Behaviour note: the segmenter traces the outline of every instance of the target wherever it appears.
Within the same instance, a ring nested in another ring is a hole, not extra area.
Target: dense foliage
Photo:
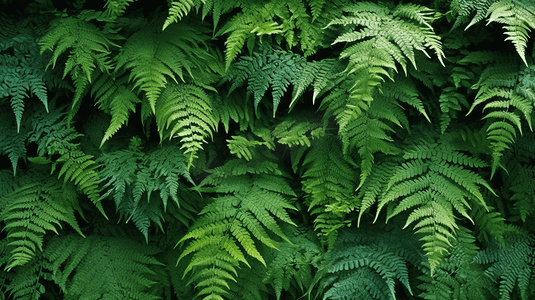
[[[338,0],[224,0],[108,0],[102,1],[2,0],[0,12],[0,299],[471,299],[534,299],[535,295],[535,137],[533,131],[535,96],[535,46],[530,34],[535,27],[535,3],[529,0],[377,1]]]

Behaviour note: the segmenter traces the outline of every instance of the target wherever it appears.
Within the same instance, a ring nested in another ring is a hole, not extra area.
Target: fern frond
[[[409,264],[421,264],[422,255],[418,249],[418,243],[411,232],[404,232],[398,228],[392,231],[372,230],[363,234],[361,230],[356,231],[348,229],[340,231],[340,235],[334,248],[326,254],[326,260],[317,275],[325,276],[320,283],[320,289],[328,289],[324,295],[324,299],[396,299],[396,281],[401,282],[408,292],[412,295],[412,290],[409,283],[408,270]],[[332,276],[326,276],[325,271]]]
[[[268,250],[273,258],[268,260],[267,271],[263,282],[272,286],[275,292],[277,300],[281,299],[281,294],[283,290],[289,292],[293,298],[297,298],[305,293],[312,283],[314,275],[314,269],[318,267],[319,260],[323,253],[317,240],[316,235],[313,231],[298,227],[298,228],[284,224],[283,229],[286,233],[292,244],[284,242],[279,243],[279,250],[274,249]]]
[[[498,167],[501,166],[500,159],[506,149],[517,139],[516,132],[522,133],[522,127],[521,118],[525,119],[531,131],[532,130],[531,115],[535,98],[530,94],[523,91],[523,88],[516,86],[520,82],[524,82],[526,78],[531,78],[535,72],[534,67],[524,68],[518,68],[518,65],[506,58],[496,63],[488,66],[482,73],[478,83],[473,86],[478,92],[472,104],[468,114],[472,112],[477,105],[484,104],[483,111],[489,110],[483,118],[488,120],[488,124],[486,127],[488,140],[491,142],[492,154],[492,171],[491,176],[493,176]]]
[[[521,229],[512,226],[509,231],[505,236],[505,244],[492,243],[489,247],[481,251],[474,257],[474,261],[480,264],[489,266],[484,273],[492,282],[499,282],[499,289],[500,299],[509,299],[513,290],[517,285],[520,292],[520,298],[524,300],[529,298],[528,289],[531,283],[531,278],[533,271],[531,265],[535,256],[533,245],[533,236]]]
[[[344,221],[347,214],[355,209],[359,204],[354,198],[354,191],[356,188],[356,182],[357,172],[350,162],[345,159],[342,153],[339,141],[332,137],[327,136],[320,139],[313,145],[303,161],[303,167],[304,171],[302,177],[303,191],[307,194],[308,202],[308,210],[315,214],[314,226],[316,231],[320,231],[329,246],[332,246],[337,236],[338,229],[348,225],[346,221]]]
[[[443,299],[476,300],[482,300],[491,298],[491,294],[488,289],[492,285],[489,279],[484,276],[484,269],[479,265],[473,261],[479,250],[476,244],[476,240],[471,231],[463,227],[459,227],[456,238],[451,240],[452,246],[449,254],[444,257],[443,261],[438,267],[432,277],[428,274],[418,277],[423,281],[418,287],[424,291],[420,296],[425,299],[434,300]]]
[[[170,5],[169,10],[169,14],[165,21],[163,27],[163,31],[170,25],[181,20],[184,17],[195,7],[197,10],[201,4],[205,4],[207,0],[181,0],[179,1],[173,1]]]
[[[123,15],[130,2],[134,2],[138,0],[106,0],[106,2],[104,5],[106,14],[113,19],[117,18]]]
[[[170,84],[162,93],[158,99],[155,109],[156,121],[161,140],[166,139],[179,138],[182,144],[180,148],[184,150],[184,154],[190,154],[189,164],[191,164],[196,152],[203,149],[202,145],[208,136],[212,137],[212,134],[216,126],[212,111],[212,103],[211,98],[202,87],[192,84]]]
[[[252,57],[244,56],[230,68],[225,77],[226,81],[232,82],[229,92],[229,94],[245,83],[247,81],[247,92],[253,96],[255,112],[258,112],[258,106],[267,91],[271,88],[273,117],[275,117],[276,112],[280,102],[290,85],[294,85],[294,92],[290,109],[299,96],[313,83],[317,77],[316,72],[322,69],[331,66],[332,61],[307,62],[304,57],[293,53],[284,51],[271,49],[268,47],[264,47],[260,50],[253,53]]]
[[[215,35],[219,35],[230,34],[225,42],[226,48],[225,60],[227,70],[232,62],[240,53],[245,44],[251,52],[256,40],[255,35],[261,38],[273,36],[274,43],[281,44],[285,42],[288,48],[293,48],[299,44],[304,56],[308,56],[316,52],[319,45],[323,43],[324,35],[319,26],[313,22],[313,18],[308,14],[309,9],[303,0],[277,1],[257,2],[250,2],[240,3],[243,7],[241,12],[233,16]],[[320,6],[315,5],[317,10]]]
[[[112,63],[109,56],[111,53],[110,48],[115,45],[111,40],[115,39],[102,31],[92,23],[82,20],[74,18],[64,18],[55,20],[52,25],[47,34],[40,39],[41,53],[52,51],[52,56],[48,65],[54,68],[60,56],[70,48],[70,52],[65,64],[63,77],[70,73],[75,87],[75,92],[71,107],[73,109],[77,108],[82,97],[86,92],[92,80],[92,75],[96,68],[104,73],[110,72]]]
[[[228,194],[216,198],[201,211],[201,216],[177,244],[190,241],[179,257],[179,261],[192,254],[192,256],[184,275],[192,271],[193,276],[190,282],[196,282],[199,290],[199,296],[204,295],[204,299],[222,299],[221,295],[228,293],[229,286],[227,282],[236,281],[237,267],[242,263],[250,267],[251,265],[247,260],[246,255],[254,258],[265,266],[266,262],[256,245],[257,242],[277,250],[277,243],[268,232],[288,242],[290,242],[277,222],[282,222],[294,225],[287,212],[288,209],[294,209],[287,199],[286,190],[295,196],[286,182],[279,177],[281,173],[276,169],[265,174],[255,174],[259,170],[255,167],[256,159],[245,164],[238,160],[230,160],[223,168],[228,179],[219,178],[217,171],[206,178],[201,185],[214,184],[224,180],[229,187],[219,186],[214,186],[214,191]],[[253,170],[235,173],[227,171],[245,165]],[[287,187],[276,186],[272,181]]]
[[[154,255],[159,251],[155,248],[123,237],[114,237],[91,235],[86,238],[81,238],[74,235],[68,235],[51,240],[44,253],[44,257],[48,261],[53,280],[57,284],[68,299],[83,298],[121,298],[125,297],[131,299],[159,299],[159,295],[150,294],[150,288],[157,283],[153,277],[155,273],[154,268],[162,264],[155,259]]]
[[[528,66],[528,62],[526,61],[525,50],[526,50],[530,31],[535,28],[535,5],[529,2],[523,3],[520,1],[502,0],[494,3],[488,8],[487,15],[487,25],[492,22],[504,24],[505,33],[508,37],[504,40],[512,42],[518,54],[521,58],[526,66]]]
[[[453,212],[457,212],[465,218],[473,222],[468,213],[473,205],[481,206],[486,208],[486,202],[480,190],[482,187],[492,191],[490,185],[479,175],[472,171],[467,167],[482,167],[486,165],[481,159],[467,156],[443,144],[431,144],[427,142],[422,142],[410,150],[406,150],[404,156],[405,162],[393,169],[388,183],[378,198],[378,208],[376,214],[376,221],[383,207],[388,207],[387,220],[405,211],[410,211],[405,227],[413,223],[417,234],[422,235],[423,246],[429,261],[432,274],[445,254],[451,246],[449,240],[453,238],[458,226]],[[372,199],[365,201],[366,207],[370,207],[374,203]]]
[[[177,83],[177,76],[185,82],[184,71],[194,79],[193,70],[204,70],[205,62],[209,55],[201,46],[208,38],[202,25],[197,26],[181,22],[168,28],[163,32],[154,25],[148,26],[135,33],[129,38],[117,56],[117,69],[123,68],[130,71],[129,80],[134,83],[134,88],[138,88],[145,93],[152,112],[155,113],[156,103],[169,78]]]
[[[91,88],[91,93],[97,100],[96,104],[98,104],[100,109],[110,114],[111,118],[110,124],[104,135],[100,144],[100,147],[116,133],[128,120],[130,112],[135,112],[136,104],[142,101],[126,86],[126,77],[112,77],[103,73],[97,77]]]
[[[40,23],[34,24],[28,24],[28,20],[13,20],[10,16],[2,15],[2,20],[0,26],[3,32],[0,35],[0,48],[2,52],[0,56],[0,97],[5,98],[10,98],[9,101],[16,120],[17,132],[20,132],[21,125],[25,104],[33,96],[39,99],[43,104],[48,112],[48,89],[61,85],[60,80],[53,72],[46,71],[47,56],[41,56],[38,41],[38,27],[45,25]]]
[[[74,193],[69,193],[67,189],[64,190],[59,183],[51,178],[44,178],[44,183],[27,184],[4,196],[2,200],[6,205],[0,213],[0,219],[6,224],[4,228],[8,233],[7,237],[10,241],[8,245],[12,247],[10,256],[10,260],[5,269],[9,270],[17,266],[21,266],[25,265],[35,257],[35,253],[39,251],[43,251],[43,237],[47,231],[52,231],[58,234],[63,222],[67,223],[83,236],[74,215],[73,206],[73,199],[69,198]]]
[[[29,300],[34,299],[40,299],[46,290],[43,280],[48,274],[43,266],[42,254],[40,254],[23,266],[18,266],[17,269],[10,271],[14,273],[8,285],[6,283],[6,290],[13,299]]]
[[[132,220],[148,242],[148,230],[152,221],[162,229],[163,213],[167,211],[167,205],[170,198],[177,207],[181,209],[181,200],[185,200],[183,204],[187,207],[187,202],[196,199],[184,191],[185,187],[179,180],[184,179],[193,184],[193,180],[187,170],[186,158],[177,147],[166,146],[145,154],[141,152],[129,150],[121,150],[103,154],[97,161],[103,167],[100,171],[101,183],[100,189],[102,194],[99,200],[112,198],[121,217],[125,218],[126,222]],[[156,201],[152,193],[157,193],[161,201]],[[186,210],[182,209],[184,214],[188,214]]]

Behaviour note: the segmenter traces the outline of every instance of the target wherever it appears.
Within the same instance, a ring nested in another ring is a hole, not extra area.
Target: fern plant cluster
[[[275,299],[531,299],[535,297],[535,136],[533,132],[535,96],[535,5],[530,0],[376,1],[273,0],[251,1],[180,0],[176,1],[107,0],[101,1],[3,1],[0,9],[0,299],[237,299],[252,300]]]

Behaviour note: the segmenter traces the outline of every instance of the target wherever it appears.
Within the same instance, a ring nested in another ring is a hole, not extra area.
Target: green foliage
[[[504,244],[493,243],[484,250],[480,251],[474,258],[474,262],[489,266],[483,273],[493,282],[499,282],[499,293],[500,299],[510,299],[513,292],[522,299],[529,299],[530,287],[532,283],[532,264],[535,254],[533,246],[533,236],[524,231],[513,228],[506,236]]]
[[[288,196],[296,196],[284,179],[284,175],[278,168],[277,164],[268,160],[259,163],[255,160],[245,163],[239,160],[230,160],[224,165],[215,169],[201,184],[201,190],[211,191],[223,194],[204,207],[199,217],[187,234],[180,239],[179,244],[191,240],[187,245],[180,256],[179,261],[192,253],[190,262],[184,273],[185,277],[191,270],[194,274],[189,282],[195,282],[200,291],[198,295],[205,295],[203,299],[220,299],[229,287],[228,281],[236,281],[237,268],[241,264],[252,267],[245,255],[251,256],[265,266],[266,262],[256,245],[258,242],[269,247],[278,249],[278,243],[271,234],[273,234],[286,242],[291,243],[278,224],[278,220],[294,225],[286,210],[294,208],[289,202]]]
[[[59,235],[59,230],[62,226],[61,223],[65,222],[82,234],[74,215],[74,206],[76,202],[76,194],[73,190],[73,187],[68,188],[68,186],[62,188],[58,181],[43,177],[44,184],[37,183],[24,185],[5,195],[0,200],[3,208],[0,214],[0,218],[5,224],[4,228],[7,232],[7,238],[10,242],[6,245],[11,248],[9,261],[5,267],[8,271],[16,266],[24,265],[31,261],[37,251],[43,251],[43,237],[49,230]]]
[[[41,52],[52,51],[52,56],[48,65],[54,68],[60,56],[70,49],[68,57],[65,63],[65,68],[63,73],[63,77],[70,73],[75,88],[75,92],[71,108],[76,111],[81,99],[92,80],[92,76],[95,69],[104,72],[109,72],[111,68],[110,49],[113,45],[113,37],[108,33],[104,32],[92,23],[78,18],[69,17],[67,18],[55,19],[46,35],[40,38]]]
[[[535,299],[533,238],[535,206],[535,135],[533,131],[535,96],[533,33],[535,7],[532,0],[439,0],[435,1],[277,0],[247,1],[184,0],[151,2],[130,0],[83,1],[4,1],[0,2],[0,299],[326,299]]]
[[[102,199],[110,198],[114,200],[116,209],[119,213],[121,218],[125,218],[126,222],[132,220],[138,229],[144,236],[147,243],[149,238],[148,233],[151,222],[155,222],[163,232],[163,215],[167,210],[168,202],[170,198],[178,208],[191,209],[191,200],[187,198],[184,184],[179,183],[180,179],[193,183],[187,168],[185,156],[176,147],[166,146],[148,153],[132,150],[121,150],[103,154],[98,161],[103,167],[101,171],[101,182],[106,183],[101,185]],[[188,214],[185,210],[183,218],[187,219]],[[157,197],[152,194],[156,192],[160,192]],[[187,202],[181,203],[180,199]],[[156,200],[159,195],[160,201]]]
[[[44,255],[55,282],[61,289],[67,299],[92,299],[107,298],[116,299],[120,298],[137,299],[159,299],[154,295],[147,292],[156,283],[155,278],[156,273],[154,267],[162,264],[153,257],[159,251],[153,247],[140,244],[127,238],[100,236],[95,235],[84,238],[74,235],[67,235],[60,239],[52,239],[44,254]]]
[[[386,229],[374,228],[364,233],[360,231],[342,230],[334,248],[326,254],[325,262],[317,274],[322,276],[320,283],[320,290],[327,289],[322,299],[396,299],[396,281],[399,281],[411,295],[412,291],[409,281],[409,267],[408,262],[417,267],[421,262],[422,256],[418,249],[418,244],[413,234],[400,230],[398,226],[394,229]]]

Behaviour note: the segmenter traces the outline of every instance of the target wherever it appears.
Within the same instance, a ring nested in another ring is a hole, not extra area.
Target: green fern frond
[[[163,90],[167,85],[168,78],[177,83],[176,75],[185,82],[184,71],[194,79],[193,70],[203,70],[209,54],[201,46],[208,38],[202,25],[187,24],[182,22],[169,27],[163,32],[154,25],[148,26],[130,36],[117,57],[117,69],[123,68],[130,71],[129,80],[134,83],[134,88],[138,88],[145,93],[152,112],[155,113],[157,100]]]
[[[138,0],[106,0],[106,2],[104,5],[106,14],[113,19],[115,19],[123,15],[130,2],[134,2]]]
[[[290,115],[275,126],[272,132],[272,136],[277,139],[278,144],[288,145],[289,147],[302,146],[310,147],[312,145],[312,141],[320,138],[324,136],[326,132],[326,128],[317,118],[314,113],[304,111],[299,114]]]
[[[48,275],[43,266],[42,254],[39,254],[25,265],[17,267],[14,271],[16,270],[11,278],[9,284],[6,284],[6,290],[13,299],[29,300],[34,299],[40,299],[46,290],[43,280]],[[10,255],[6,255],[7,258]]]
[[[347,214],[355,209],[359,204],[353,195],[356,188],[356,184],[357,172],[350,162],[345,159],[340,148],[340,143],[337,139],[327,136],[320,139],[313,145],[303,161],[303,167],[304,171],[302,177],[303,191],[307,194],[308,210],[315,214],[314,226],[316,230],[320,231],[329,246],[332,246],[337,236],[338,229],[346,226],[348,222],[344,221]]]
[[[70,48],[70,52],[66,61],[64,70],[63,77],[70,73],[75,87],[75,93],[72,102],[71,108],[75,109],[79,106],[79,102],[88,89],[89,85],[92,81],[93,72],[97,69],[104,73],[110,72],[112,68],[112,63],[109,56],[111,53],[110,48],[116,45],[111,41],[115,38],[102,31],[92,23],[80,19],[72,18],[56,19],[51,26],[47,34],[40,39],[41,54],[51,50],[52,56],[48,65],[54,68],[60,56]]]
[[[469,106],[465,96],[452,87],[448,87],[443,89],[439,97],[440,108],[441,112],[440,121],[441,133],[445,133],[450,124],[451,124],[452,120],[457,118],[457,114],[456,112],[460,111],[464,108],[468,108]]]
[[[283,224],[283,231],[288,232],[287,236],[293,244],[283,242],[279,244],[279,250],[274,249],[268,250],[273,258],[268,260],[267,271],[263,282],[272,286],[275,291],[277,300],[281,299],[281,294],[283,290],[288,292],[296,299],[307,291],[308,287],[312,285],[314,274],[314,269],[318,267],[319,260],[323,253],[317,240],[316,235],[313,231],[295,227]]]
[[[62,227],[61,223],[65,222],[75,229],[82,237],[83,235],[74,216],[72,196],[76,193],[69,193],[68,189],[62,188],[58,181],[44,177],[44,183],[27,184],[4,196],[2,200],[6,205],[0,213],[0,219],[6,224],[4,228],[8,232],[7,237],[10,241],[8,245],[12,247],[9,264],[5,267],[7,271],[17,266],[21,266],[25,265],[35,257],[35,253],[39,251],[43,251],[43,238],[47,231],[54,231],[57,235]]]
[[[253,134],[231,136],[232,139],[227,139],[227,145],[229,148],[231,154],[235,154],[239,158],[243,158],[249,161],[255,156],[257,151],[254,149],[258,146],[265,146],[271,150],[275,150],[274,138],[267,128],[260,128],[252,131]],[[262,138],[262,141],[257,140],[256,137]]]
[[[0,155],[7,155],[11,163],[13,175],[17,175],[17,168],[20,158],[26,158],[26,141],[28,134],[27,132],[21,132],[17,133],[17,129],[15,121],[11,115],[9,115],[7,111],[2,111],[0,114],[0,118],[2,118],[4,124],[3,129],[0,133]]]
[[[208,136],[212,137],[212,134],[216,126],[212,111],[212,99],[202,87],[192,84],[170,84],[162,93],[158,99],[155,109],[156,121],[161,140],[167,139],[178,138],[182,144],[180,148],[184,150],[184,154],[190,154],[189,164],[191,164],[196,152],[203,149],[202,145]]]
[[[136,104],[142,101],[128,88],[126,77],[112,77],[106,74],[102,73],[95,81],[92,86],[91,91],[92,96],[96,98],[100,109],[110,114],[111,118],[110,124],[104,135],[100,144],[100,147],[116,133],[121,127],[127,123],[130,113],[131,112],[135,112]]]
[[[173,1],[170,5],[169,10],[169,14],[165,21],[163,27],[163,31],[170,25],[181,20],[184,17],[195,7],[197,10],[201,4],[205,4],[207,0],[181,0],[179,1]]]
[[[256,40],[255,35],[261,38],[268,36],[274,36],[271,40],[280,45],[283,41],[287,44],[287,48],[292,48],[300,44],[301,50],[306,57],[316,52],[319,45],[323,43],[324,35],[319,26],[313,22],[313,18],[308,14],[309,9],[303,0],[294,0],[286,1],[274,0],[276,1],[242,3],[242,12],[234,15],[215,35],[219,35],[230,34],[225,42],[226,48],[226,68],[228,69],[232,62],[240,53],[245,44],[251,52]],[[316,2],[315,9],[319,9],[320,6]]]
[[[423,142],[404,152],[405,162],[393,169],[385,169],[392,172],[386,188],[378,186],[383,192],[367,189],[375,194],[379,195],[377,200],[366,198],[365,207],[370,207],[377,201],[376,221],[383,207],[388,207],[387,220],[405,211],[409,212],[405,228],[413,222],[416,233],[422,235],[421,239],[424,243],[423,247],[428,258],[432,274],[445,254],[451,246],[449,240],[453,238],[458,226],[453,212],[457,212],[467,219],[473,222],[468,212],[474,204],[486,208],[486,202],[479,188],[484,187],[492,192],[490,185],[480,176],[468,168],[478,168],[486,166],[485,162],[478,158],[468,156],[452,149],[444,144],[432,144],[428,142]]]
[[[535,101],[533,95],[525,92],[523,88],[516,86],[519,82],[524,82],[524,78],[531,78],[535,72],[534,67],[524,68],[520,68],[506,57],[501,61],[487,67],[482,73],[478,83],[473,86],[478,92],[467,115],[471,113],[475,107],[481,104],[485,104],[483,111],[488,111],[483,118],[488,120],[488,124],[486,127],[488,140],[491,142],[492,154],[492,172],[491,176],[493,176],[497,168],[501,166],[500,159],[504,152],[517,138],[517,131],[522,134],[522,127],[521,118],[525,119],[531,131],[532,130],[531,115]]]
[[[16,118],[17,132],[20,132],[20,130],[25,104],[33,95],[42,102],[48,112],[48,89],[54,87],[59,86],[61,80],[52,72],[46,71],[47,56],[41,56],[38,42],[39,26],[46,27],[39,22],[36,24],[28,24],[28,20],[14,20],[10,16],[2,15],[0,25],[3,31],[0,35],[0,48],[2,52],[0,56],[0,97],[5,98],[10,98],[10,102],[12,110]]]
[[[314,71],[320,68],[322,63],[307,62],[305,58],[299,55],[284,51],[271,49],[267,47],[263,47],[262,51],[254,52],[252,57],[244,56],[230,68],[226,75],[226,81],[232,82],[229,92],[229,94],[242,85],[247,81],[247,93],[253,95],[255,112],[258,114],[258,105],[270,87],[271,88],[273,117],[275,117],[276,112],[281,99],[286,92],[290,85],[294,85],[294,97],[292,103],[313,81],[315,76]]]
[[[420,265],[422,256],[418,249],[418,243],[411,232],[404,232],[398,228],[392,231],[383,231],[371,230],[376,236],[349,229],[340,231],[340,235],[334,248],[326,254],[326,260],[317,275],[324,276],[320,284],[320,289],[328,289],[324,294],[324,299],[396,299],[396,281],[400,282],[411,295],[412,291],[409,281],[408,263]]]
[[[471,231],[461,226],[457,231],[457,235],[455,239],[451,239],[452,246],[449,254],[443,259],[432,277],[426,274],[419,277],[422,282],[418,287],[424,291],[420,296],[425,299],[434,300],[443,299],[476,300],[483,300],[492,298],[489,288],[492,284],[484,274],[483,267],[473,261],[479,249],[476,244],[476,240]]]
[[[452,30],[458,26],[462,23],[467,22],[471,16],[472,19],[467,26],[465,30],[484,19],[490,6],[499,0],[456,0],[451,2],[451,9],[454,15],[457,17],[452,29]]]
[[[81,192],[87,195],[89,199],[98,205],[99,194],[98,189],[99,176],[96,170],[98,166],[93,159],[93,156],[84,154],[83,152],[78,150],[66,153],[54,162],[53,167],[62,162],[58,177],[59,178],[64,175],[64,182],[71,181],[78,186]]]
[[[229,286],[227,282],[236,281],[237,267],[242,263],[250,267],[246,255],[254,258],[265,266],[266,262],[256,245],[257,242],[277,250],[277,243],[270,235],[273,234],[290,243],[278,223],[282,222],[294,225],[288,214],[287,209],[294,209],[287,199],[289,191],[291,197],[295,195],[286,181],[282,180],[280,171],[275,169],[264,174],[255,174],[259,170],[255,167],[256,159],[246,163],[239,160],[232,160],[221,168],[226,169],[227,179],[220,178],[217,170],[205,179],[200,185],[202,191],[204,185],[212,185],[224,180],[227,186],[216,185],[212,190],[218,192],[227,194],[216,198],[201,211],[201,215],[187,233],[177,244],[190,241],[179,257],[179,261],[192,254],[192,256],[183,276],[192,271],[193,275],[190,282],[195,282],[199,292],[199,296],[204,295],[204,299],[222,299],[221,295],[228,293]],[[235,169],[240,166],[250,167],[251,171],[241,172]],[[228,169],[234,169],[239,172],[233,175]]]
[[[154,269],[162,264],[155,259],[154,255],[159,251],[155,248],[123,237],[114,237],[91,235],[86,238],[81,238],[74,235],[68,235],[51,240],[45,251],[44,256],[48,263],[54,281],[61,289],[67,299],[96,298],[159,299],[159,295],[150,294],[150,288],[157,284],[154,277]]]
[[[186,189],[179,180],[184,179],[193,184],[193,181],[187,170],[186,158],[178,148],[169,145],[145,154],[141,152],[129,150],[120,150],[104,154],[96,160],[103,168],[99,171],[102,183],[99,190],[103,193],[99,200],[110,198],[114,200],[117,210],[126,221],[132,220],[148,242],[148,230],[152,221],[162,229],[163,213],[167,211],[167,205],[170,198],[177,207],[181,209],[181,200],[184,200],[187,208],[187,201],[191,201],[196,198],[187,195],[192,199],[184,199],[187,194],[182,190]],[[161,201],[154,200],[154,192],[158,195]],[[183,210],[183,214],[187,214],[187,210]]]
[[[506,34],[508,37],[504,40],[512,42],[518,54],[522,59],[525,65],[528,66],[525,54],[525,49],[526,51],[530,31],[535,28],[535,5],[530,2],[523,3],[523,1],[501,0],[494,3],[488,8],[487,15],[487,25],[492,22],[496,22],[502,24]]]
[[[529,295],[528,291],[531,281],[533,270],[531,265],[535,256],[533,245],[534,240],[533,236],[521,229],[512,226],[509,231],[505,236],[505,244],[492,243],[489,247],[481,251],[474,257],[474,261],[480,264],[488,266],[484,273],[492,282],[499,282],[499,291],[500,299],[510,299],[513,290],[517,286],[520,293],[520,299],[525,300],[529,299]]]

